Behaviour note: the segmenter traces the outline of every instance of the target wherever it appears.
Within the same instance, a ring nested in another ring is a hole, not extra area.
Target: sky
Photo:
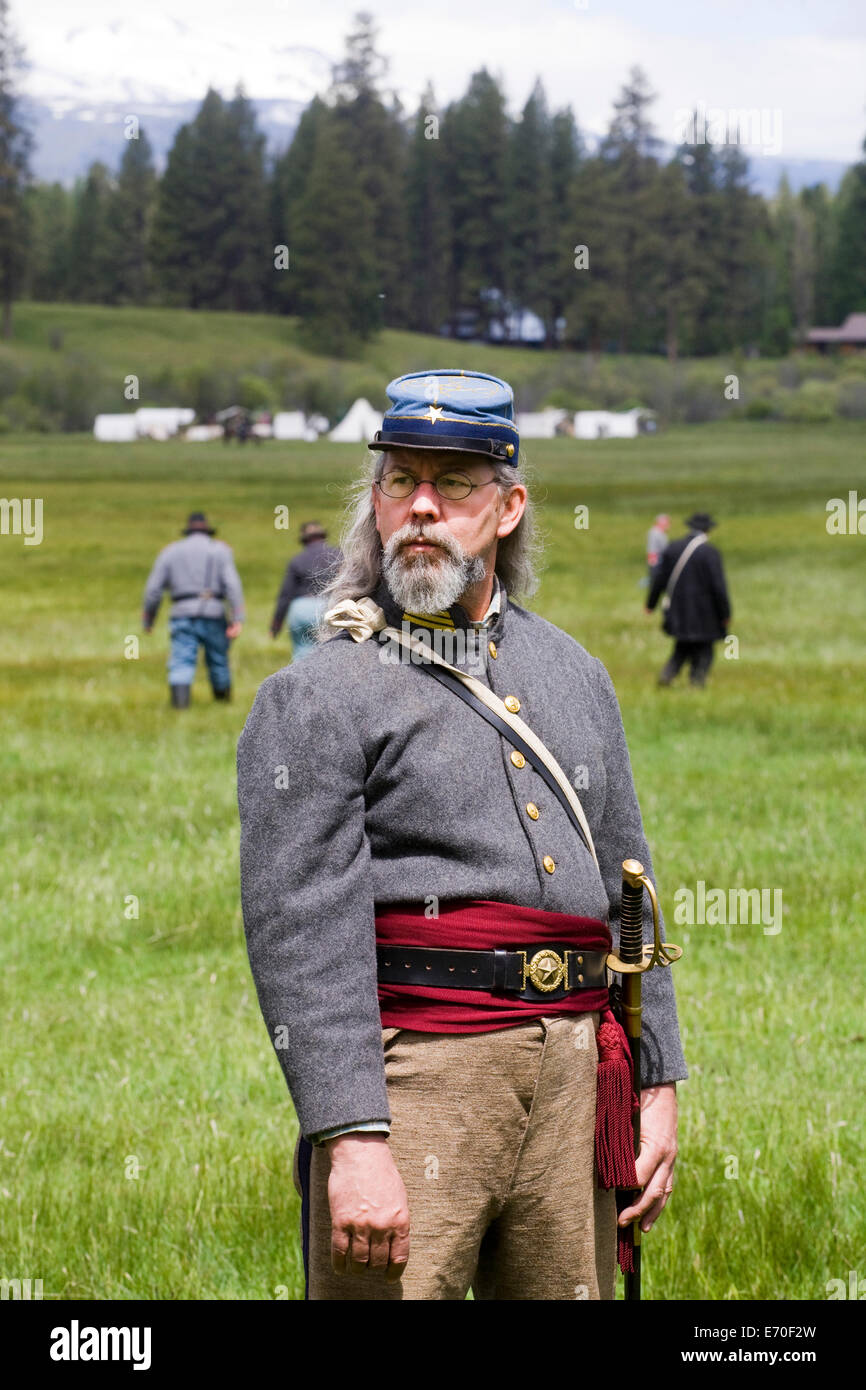
[[[420,0],[314,0],[149,0],[145,6],[118,0],[11,0],[13,22],[26,47],[30,68],[23,85],[32,95],[57,100],[198,100],[210,83],[228,95],[241,80],[248,96],[306,101],[329,85],[330,65],[342,55],[344,37],[358,8],[369,8],[379,25],[379,48],[390,60],[387,82],[413,110],[429,80],[440,104],[464,93],[470,74],[483,65],[501,78],[515,115],[540,75],[553,109],[570,103],[582,128],[600,134],[609,122],[612,104],[632,64],[642,65],[658,98],[651,113],[661,139],[676,142],[684,110],[700,105],[709,113],[745,109],[762,113],[750,136],[755,152],[855,161],[866,133],[866,0]]]

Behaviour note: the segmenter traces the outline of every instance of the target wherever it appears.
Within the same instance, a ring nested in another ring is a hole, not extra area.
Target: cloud
[[[300,0],[245,0],[242,8],[225,0],[179,0],[118,13],[117,0],[28,0],[14,16],[34,67],[27,88],[42,96],[61,95],[50,84],[86,80],[94,98],[113,98],[119,91],[197,100],[210,82],[228,94],[241,79],[250,96],[306,99],[329,84],[330,64],[339,58],[356,9],[370,5],[380,26],[380,48],[390,59],[389,81],[411,109],[430,80],[440,103],[462,95],[472,72],[483,65],[503,78],[511,109],[517,112],[540,75],[553,108],[571,104],[581,127],[599,133],[608,125],[613,101],[633,64],[642,65],[659,97],[651,113],[662,138],[671,139],[677,109],[702,101],[707,107],[780,109],[783,120],[783,155],[857,159],[866,123],[862,75],[866,68],[866,33],[857,9],[836,0],[801,0],[798,5],[733,0],[709,12],[685,0],[619,0],[615,14],[600,0],[587,0],[588,8],[561,0],[436,0],[436,4],[406,4],[404,0],[318,0],[311,7]]]

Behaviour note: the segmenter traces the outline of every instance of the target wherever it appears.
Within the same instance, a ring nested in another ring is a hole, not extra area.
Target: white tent
[[[631,438],[639,436],[641,421],[654,419],[654,413],[638,407],[626,412],[592,411],[580,411],[575,414],[574,421],[575,438],[586,440],[593,440],[609,438]]]
[[[337,442],[350,442],[357,443],[370,441],[382,425],[383,415],[375,410],[365,398],[359,398],[353,404],[343,419],[329,432],[328,439]]]
[[[549,408],[538,412],[528,412],[518,413],[517,422],[520,435],[522,439],[554,438],[557,432],[557,427],[568,416],[565,409]]]
[[[136,416],[133,412],[125,414],[99,414],[95,417],[93,431],[95,439],[104,442],[127,442],[136,440],[138,436]]]
[[[169,407],[171,408],[139,408],[135,413],[138,435],[163,440],[175,435],[182,427],[192,424],[196,412],[191,408]]]
[[[306,424],[304,415],[302,411],[292,411],[290,412],[279,412],[274,415],[273,422],[273,438],[280,440],[296,440],[306,438]]]

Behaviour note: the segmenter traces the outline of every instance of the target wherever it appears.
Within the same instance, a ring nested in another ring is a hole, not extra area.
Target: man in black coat
[[[690,665],[690,680],[693,686],[704,686],[713,657],[713,644],[725,636],[731,613],[729,598],[720,553],[707,539],[707,532],[717,524],[707,513],[695,513],[686,521],[690,534],[672,542],[664,551],[653,570],[646,611],[651,612],[665,592],[663,630],[675,639],[674,649],[659,677],[659,684],[668,686],[687,660]]]

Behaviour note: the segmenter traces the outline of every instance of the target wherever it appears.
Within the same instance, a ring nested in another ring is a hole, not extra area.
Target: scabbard
[[[636,876],[625,871],[624,865],[620,919],[619,957],[624,964],[640,965],[643,953],[643,883],[634,881]],[[622,1026],[628,1040],[632,1063],[632,1082],[635,1095],[641,1096],[641,1050],[642,972],[622,974]],[[633,1271],[624,1273],[626,1301],[639,1301],[641,1296],[641,1235],[639,1221],[632,1222],[631,1237],[633,1248]],[[636,1160],[640,1149],[641,1112],[639,1104],[632,1112],[634,1152]],[[632,1205],[638,1194],[637,1191],[625,1194],[624,1206]]]

